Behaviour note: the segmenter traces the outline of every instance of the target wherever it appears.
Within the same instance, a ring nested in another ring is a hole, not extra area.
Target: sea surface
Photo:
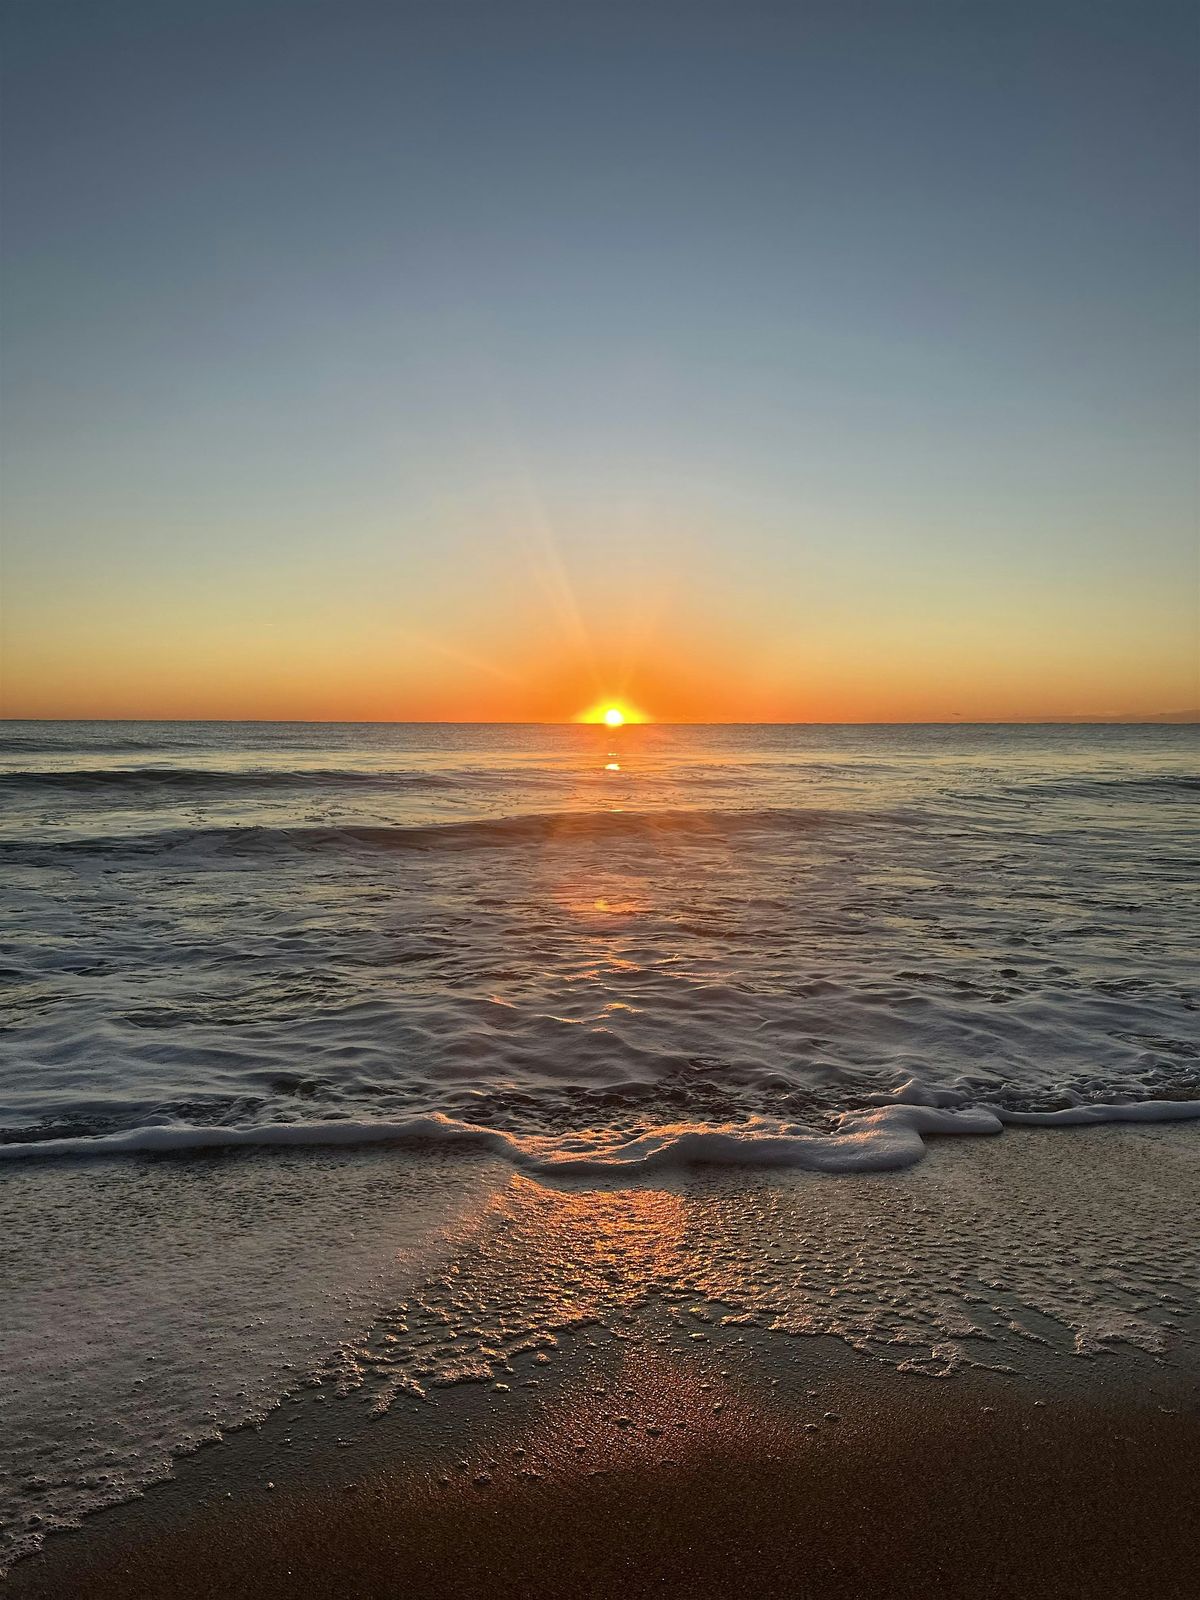
[[[490,1408],[549,1379],[561,1354],[638,1344],[764,1384],[780,1361],[799,1361],[819,1396],[821,1351],[832,1342],[922,1381],[972,1368],[1039,1379],[1122,1352],[1142,1383],[1195,1368],[1200,1157],[1196,875],[1200,737],[1193,727],[528,727],[6,723],[0,739],[0,1568],[91,1511],[142,1491],[198,1446],[278,1413],[300,1426],[310,1403],[352,1442],[357,1423],[391,1411],[397,1450],[444,1385],[475,1384]]]
[[[1111,1116],[1104,1108],[1191,1100],[1200,1092],[1196,803],[1200,798],[1200,730],[1187,726],[526,726],[20,722],[3,724],[0,751],[3,1033],[0,1037],[0,1153],[12,1157],[217,1143],[423,1137],[475,1138],[529,1166],[642,1165],[691,1156],[837,1167],[900,1165],[920,1153],[922,1131],[994,1131],[997,1118]]]

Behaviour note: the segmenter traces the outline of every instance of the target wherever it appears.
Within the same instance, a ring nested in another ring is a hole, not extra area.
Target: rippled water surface
[[[1193,728],[466,728],[8,723],[0,731],[0,1285],[0,1567],[90,1510],[140,1491],[184,1453],[309,1392],[368,1416],[434,1404],[444,1385],[483,1381],[496,1405],[571,1338],[760,1356],[814,1334],[910,1374],[1028,1374],[1121,1350],[1145,1372],[1193,1359],[1195,1126],[944,1141],[917,1171],[928,1133],[997,1134],[1006,1123],[1184,1119],[1199,1111],[1194,807],[1200,792],[1200,742]],[[144,1160],[145,1152],[218,1148],[193,1160]]]
[[[430,1113],[509,1134],[539,1153],[624,1147],[665,1127],[828,1135],[850,1114],[901,1104],[1022,1113],[1117,1101],[1195,1098],[1200,1086],[1194,959],[1200,742],[1193,727],[625,727],[6,723],[0,741],[0,854],[4,862],[0,1135],[4,1148],[167,1130],[394,1126]]]

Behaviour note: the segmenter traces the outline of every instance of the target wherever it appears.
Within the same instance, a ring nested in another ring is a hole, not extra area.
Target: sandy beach
[[[1195,1242],[1179,1226],[1195,1205],[1196,1132],[1183,1126],[1007,1135],[982,1147],[943,1140],[915,1172],[862,1179],[686,1173],[655,1189],[545,1189],[520,1176],[460,1162],[457,1194],[472,1196],[435,1248],[409,1254],[411,1283],[307,1382],[294,1383],[255,1420],[177,1462],[174,1477],[49,1539],[42,1553],[16,1563],[7,1582],[13,1596],[267,1596],[884,1595],[1188,1596],[1200,1571],[1200,1529],[1189,1487],[1200,1468],[1200,1413],[1194,1308],[1178,1290],[1195,1264]],[[932,1256],[923,1230],[975,1194],[970,1232]],[[854,1288],[863,1305],[832,1334],[814,1302]],[[1118,1233],[1104,1194],[1120,1194],[1137,1234],[1120,1263],[1109,1254]],[[1159,1262],[1158,1303],[1129,1301],[1149,1261]],[[375,1151],[376,1177],[419,1158]],[[94,1163],[98,1182],[127,1183],[118,1163]],[[739,1225],[721,1238],[721,1206]]]
[[[341,1407],[301,1406],[186,1463],[177,1479],[53,1542],[45,1554],[20,1565],[9,1580],[13,1596],[148,1600],[155,1596],[550,1596],[925,1595],[1190,1596],[1200,1569],[1200,1533],[1190,1488],[1200,1467],[1200,1428],[1194,1385],[1123,1369],[1053,1399],[1029,1383],[971,1378],[940,1384],[865,1369],[863,1358],[827,1351],[807,1364],[757,1343],[758,1382],[722,1377],[710,1357],[666,1355],[633,1339],[629,1346],[570,1350],[516,1417],[501,1423],[476,1387],[441,1402],[435,1417],[390,1416],[369,1438],[340,1449]],[[515,1377],[541,1370],[525,1361]]]

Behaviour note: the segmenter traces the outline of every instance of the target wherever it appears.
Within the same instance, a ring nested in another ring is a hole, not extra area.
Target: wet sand
[[[5,1592],[21,1599],[271,1596],[373,1597],[912,1596],[1182,1597],[1200,1593],[1200,1328],[1195,1291],[1195,1127],[1010,1135],[978,1149],[947,1140],[915,1171],[873,1179],[691,1172],[653,1188],[544,1187],[491,1161],[440,1161],[395,1151],[149,1165],[94,1163],[64,1186],[49,1165],[8,1190],[28,1277],[24,1341],[4,1396],[14,1473],[9,1497],[46,1548],[13,1566]],[[239,1380],[250,1421],[174,1462],[175,1475],[63,1532],[54,1475],[127,1494],[168,1470],[160,1444],[210,1385],[224,1403]],[[318,1313],[337,1339],[314,1369],[296,1358]],[[368,1293],[348,1289],[384,1252],[396,1260]]]
[[[514,1374],[513,1405],[499,1417],[486,1387],[466,1385],[349,1436],[349,1402],[309,1400],[182,1463],[177,1478],[56,1538],[10,1574],[13,1600],[239,1596],[392,1597],[887,1596],[1185,1597],[1200,1587],[1200,1420],[1195,1385],[1161,1369],[1093,1365],[1065,1392],[983,1373],[942,1381],[896,1373],[823,1340],[798,1361],[785,1341],[758,1341],[740,1371],[720,1366],[729,1353],[698,1349],[693,1359],[636,1337],[599,1347],[578,1344],[551,1373],[528,1358]]]

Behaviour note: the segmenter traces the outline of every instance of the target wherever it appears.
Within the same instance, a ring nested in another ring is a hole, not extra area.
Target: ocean
[[[528,1165],[659,1162],[682,1154],[839,1167],[912,1160],[921,1129],[970,1131],[994,1118],[1107,1116],[1106,1107],[1186,1100],[1200,1091],[1195,973],[1200,907],[1194,892],[1200,735],[1190,726],[762,727],[7,723],[1,753],[5,1023],[0,1064],[0,1153],[12,1157],[220,1143],[495,1135],[486,1142]]]
[[[626,1341],[653,1324],[656,1345],[744,1360],[754,1338],[823,1335],[905,1373],[1020,1372],[1121,1348],[1153,1369],[1190,1346],[1200,1275],[1194,1241],[1200,1072],[1195,804],[1200,792],[1200,732],[1188,726],[675,727],[5,723],[0,765],[3,1022],[0,1049],[0,1566],[91,1510],[140,1492],[193,1448],[314,1396],[380,1414],[430,1404],[441,1386],[482,1382],[497,1405],[571,1342]]]

